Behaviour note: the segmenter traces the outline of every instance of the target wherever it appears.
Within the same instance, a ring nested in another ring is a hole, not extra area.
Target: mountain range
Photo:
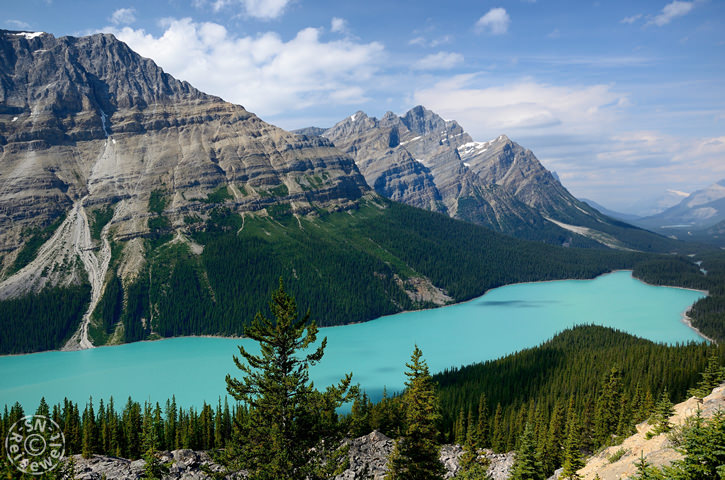
[[[75,37],[2,30],[0,34],[0,318],[4,333],[0,340],[0,354],[63,348],[71,349],[169,336],[197,334],[239,335],[282,276],[322,326],[356,322],[407,309],[427,307],[468,299],[506,283],[561,278],[586,278],[616,268],[631,268],[643,255],[620,250],[670,251],[678,246],[673,241],[608,218],[576,199],[526,150],[502,136],[488,143],[474,143],[459,125],[418,106],[402,117],[389,114],[379,121],[358,113],[325,131],[312,129],[296,135],[269,124],[242,108],[180,82],[109,34]],[[551,245],[514,239],[492,230],[547,242]],[[561,244],[597,247],[593,249],[561,248]]]
[[[639,219],[638,224],[654,229],[685,228],[692,230],[702,230],[713,226],[725,220],[725,178],[703,189],[694,192],[675,205],[658,214]]]
[[[419,105],[400,117],[389,111],[380,120],[359,111],[328,129],[309,127],[295,132],[310,136],[318,135],[330,139],[342,152],[351,156],[368,183],[377,193],[390,199],[482,225],[497,231],[518,237],[562,245],[664,251],[675,247],[665,239],[607,216],[571,195],[555,176],[542,165],[533,153],[503,135],[486,142],[477,142],[454,120],[447,120]]]

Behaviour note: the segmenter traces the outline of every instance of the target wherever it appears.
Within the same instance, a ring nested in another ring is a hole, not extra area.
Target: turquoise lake
[[[353,379],[374,398],[379,398],[385,386],[391,392],[400,390],[404,382],[404,369],[415,344],[420,345],[432,373],[447,368],[496,358],[543,342],[566,328],[579,324],[595,324],[613,327],[654,341],[671,343],[703,340],[682,322],[682,314],[704,294],[695,291],[647,285],[633,278],[631,272],[621,271],[604,275],[592,280],[570,280],[510,285],[493,290],[471,301],[436,309],[397,314],[358,324],[320,329],[320,335],[329,338],[324,359],[310,371],[319,387],[339,380],[347,372],[353,372]],[[66,397],[83,405],[91,395],[95,401],[113,396],[117,405],[124,403],[129,395],[138,401],[164,402],[174,394],[179,405],[200,407],[203,401],[214,404],[225,395],[225,374],[237,374],[231,359],[239,343],[249,347],[254,343],[247,339],[201,338],[187,337],[99,348],[75,352],[49,352],[26,355],[0,357],[0,406],[18,401],[28,410],[34,410],[43,395],[51,406]]]

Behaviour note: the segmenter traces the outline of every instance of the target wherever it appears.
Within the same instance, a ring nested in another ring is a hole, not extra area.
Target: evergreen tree
[[[642,452],[639,461],[635,462],[634,465],[637,469],[637,473],[633,479],[638,480],[664,480],[664,477],[658,468],[652,466],[652,465],[647,461]]]
[[[703,398],[711,393],[711,391],[725,379],[725,368],[721,367],[717,354],[717,350],[713,349],[711,354],[709,355],[706,369],[701,373],[702,379],[695,388],[688,392],[689,395],[699,398]]]
[[[92,398],[91,398],[83,413],[82,434],[82,454],[84,458],[90,458],[95,450],[97,452],[97,446],[96,423]]]
[[[459,445],[463,445],[466,440],[466,422],[463,409],[460,408],[454,431],[455,433],[454,442]]]
[[[574,480],[581,478],[576,472],[584,466],[580,444],[581,430],[574,405],[573,396],[570,400],[567,416],[566,436],[563,453],[563,469],[560,478]]]
[[[654,428],[652,432],[655,435],[667,432],[671,429],[671,425],[669,421],[670,417],[675,413],[669,394],[665,387],[655,407],[653,416]]]
[[[561,463],[562,450],[565,434],[565,413],[564,408],[560,401],[557,401],[554,407],[549,424],[542,441],[539,441],[539,453],[542,463],[542,469],[547,475],[552,473]],[[570,408],[573,401],[573,397],[570,398]]]
[[[539,480],[543,478],[541,471],[541,466],[536,451],[536,447],[534,433],[534,425],[527,423],[524,430],[511,472],[511,480]]]
[[[503,414],[502,407],[500,403],[498,403],[495,411],[493,424],[492,445],[492,449],[496,452],[500,453],[504,451],[505,447],[504,433],[503,428]]]
[[[677,450],[684,455],[684,459],[674,462],[672,470],[668,468],[666,472],[669,478],[676,480],[715,480],[725,478],[725,412],[718,411],[706,422],[703,418],[699,408],[696,414],[683,428],[683,442]]]
[[[595,432],[595,437],[600,445],[606,445],[611,443],[611,436],[617,432],[622,405],[622,393],[623,389],[621,372],[615,365],[605,378],[597,402],[594,424]]]
[[[439,435],[438,424],[441,418],[437,393],[426,363],[422,358],[422,351],[416,346],[411,358],[411,362],[406,364],[408,369],[405,373],[408,378],[406,382],[406,389],[403,399],[406,411],[406,434],[397,440],[395,446],[388,463],[389,469],[386,480],[429,480],[442,479],[445,471],[443,464],[439,460],[440,445],[438,439]]]
[[[245,331],[246,335],[260,344],[261,354],[251,354],[242,346],[238,347],[244,362],[235,356],[234,363],[245,375],[240,381],[227,374],[226,381],[229,394],[249,407],[248,421],[238,427],[236,439],[228,450],[230,466],[246,468],[251,480],[294,480],[307,477],[317,478],[317,471],[329,449],[336,448],[339,432],[320,420],[335,414],[335,409],[349,398],[351,374],[347,375],[338,385],[329,387],[324,393],[317,392],[309,378],[309,367],[316,364],[323,357],[326,339],[311,353],[305,355],[300,353],[313,346],[317,339],[317,327],[314,321],[310,322],[309,311],[299,319],[295,300],[286,293],[281,278],[278,290],[273,293],[269,307],[274,318],[270,319],[259,312]],[[331,461],[327,467],[335,468]]]
[[[478,410],[478,414],[476,428],[476,435],[474,439],[474,444],[476,448],[486,448],[490,446],[490,432],[489,415],[487,399],[485,393],[482,393],[479,399]]]

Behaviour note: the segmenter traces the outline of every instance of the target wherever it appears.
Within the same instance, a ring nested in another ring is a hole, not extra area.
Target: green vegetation
[[[223,203],[227,200],[234,197],[229,193],[227,185],[223,185],[213,192],[207,195],[207,198],[202,201],[205,203],[209,203],[214,204],[219,203]]]
[[[405,373],[408,378],[405,392],[402,398],[406,414],[405,421],[405,432],[396,442],[388,463],[388,473],[385,480],[416,480],[421,479],[442,480],[445,473],[445,469],[439,459],[440,449],[438,425],[441,417],[436,389],[429,372],[427,364],[422,358],[422,352],[416,345],[410,363],[406,364],[408,369]]]
[[[270,319],[258,312],[250,326],[245,331],[246,335],[260,344],[261,355],[250,354],[242,345],[238,346],[242,360],[234,356],[234,363],[244,374],[241,380],[226,376],[227,390],[232,397],[249,408],[245,423],[235,422],[232,438],[224,457],[234,472],[244,468],[251,480],[295,480],[303,478],[328,478],[334,475],[346,453],[337,451],[343,432],[340,428],[336,411],[351,395],[350,385],[352,374],[348,374],[339,384],[328,387],[324,393],[315,389],[309,378],[309,367],[320,361],[324,354],[326,338],[316,347],[317,328],[309,313],[298,319],[296,301],[285,293],[281,279],[279,289],[273,293],[269,306],[274,318]],[[312,353],[303,353],[310,348]]]
[[[287,196],[289,193],[288,187],[284,184],[281,184],[277,186],[272,188],[267,191],[266,195],[264,194],[261,196],[266,196],[283,197]]]
[[[697,414],[689,419],[681,429],[682,441],[676,449],[683,454],[684,458],[676,461],[671,466],[667,466],[661,469],[653,466],[642,456],[640,460],[636,465],[638,467],[637,474],[631,479],[636,480],[652,479],[657,480],[717,480],[725,478],[725,419],[725,412],[719,410],[708,420],[703,419],[699,410]]]
[[[20,270],[31,262],[35,257],[40,248],[53,234],[65,219],[66,214],[64,213],[53,220],[50,224],[45,227],[31,230],[25,235],[29,237],[18,254],[8,272],[9,275],[14,273]]]
[[[89,221],[90,225],[89,225],[91,237],[96,240],[100,240],[100,236],[103,228],[112,218],[114,214],[114,210],[112,206],[106,205],[92,211]]]
[[[637,264],[632,272],[635,277],[652,284],[679,286],[708,291],[709,296],[696,302],[689,313],[693,326],[709,337],[719,342],[725,341],[725,252],[719,251],[713,251],[699,254],[693,259],[684,257],[663,257],[653,258]],[[701,262],[700,266],[694,263],[695,259]],[[700,268],[704,269],[708,274],[701,273]]]
[[[168,203],[168,199],[165,191],[156,189],[152,191],[149,198],[148,206],[149,212],[160,214],[162,214]]]
[[[90,299],[90,285],[84,284],[79,286],[59,287],[44,290],[41,293],[0,301],[0,354],[13,354],[58,349],[68,340],[78,326]]]
[[[499,452],[520,448],[527,423],[533,425],[537,456],[542,463],[541,474],[548,476],[554,469],[564,465],[563,453],[567,442],[580,442],[580,452],[592,452],[603,446],[612,445],[632,433],[633,426],[655,413],[655,398],[661,398],[666,390],[678,402],[684,399],[687,391],[698,383],[699,372],[707,370],[708,356],[720,362],[725,358],[725,347],[712,347],[702,343],[671,346],[657,344],[604,327],[584,326],[567,330],[538,347],[522,351],[497,360],[450,370],[434,376],[440,387],[441,406],[444,414],[442,429],[448,441],[469,436],[469,432],[483,422],[477,414],[482,393],[490,405],[496,405],[495,415],[484,420],[491,427],[482,444]],[[578,429],[577,438],[572,438],[562,426],[568,424],[568,433]],[[473,412],[470,421],[459,422],[468,412]]]
[[[625,448],[620,448],[615,452],[611,455],[608,458],[609,463],[614,463],[621,459],[621,458],[629,452]]]

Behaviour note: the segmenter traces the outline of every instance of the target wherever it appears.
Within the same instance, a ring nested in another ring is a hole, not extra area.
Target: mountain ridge
[[[503,135],[487,142],[475,142],[455,120],[446,120],[422,106],[417,106],[400,116],[388,111],[380,120],[358,111],[320,134],[321,128],[297,131],[317,134],[330,139],[341,150],[352,157],[369,185],[378,193],[388,198],[486,226],[500,232],[524,238],[571,246],[667,251],[677,249],[676,243],[663,237],[608,217],[570,194],[554,174],[548,171],[531,152]]]

